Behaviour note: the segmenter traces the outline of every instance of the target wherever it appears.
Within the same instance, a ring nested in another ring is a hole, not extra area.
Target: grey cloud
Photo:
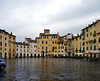
[[[73,4],[69,6],[65,5],[69,3],[64,2],[67,0],[63,0],[62,6],[61,4],[60,7],[60,11],[56,13],[52,13],[45,14],[46,12],[46,10],[49,11],[48,4],[51,8],[53,3],[54,6],[54,0],[9,0],[0,0],[0,28],[7,30],[9,32],[13,32],[16,36],[17,34],[17,40],[23,40],[25,36],[34,37],[34,38],[39,35],[39,33],[43,32],[44,29],[49,28],[51,31],[51,33],[55,33],[60,32],[61,35],[64,35],[68,33],[69,32],[76,33],[80,33],[82,28],[84,27],[93,21],[97,18],[99,18],[100,17],[99,13],[100,15],[100,0],[79,0],[82,2],[76,5],[73,5],[77,3],[71,3]],[[41,16],[42,13],[43,13],[46,15]],[[41,13],[41,10],[45,10],[43,11]],[[40,20],[38,19],[37,18],[37,17],[41,19]],[[54,9],[56,10],[56,6]],[[57,0],[55,0],[56,2]],[[59,0],[57,1],[61,1]]]

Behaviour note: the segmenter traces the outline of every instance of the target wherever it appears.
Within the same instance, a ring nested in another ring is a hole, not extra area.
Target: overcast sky
[[[68,33],[72,33],[74,34],[81,33],[81,29],[86,27],[89,23],[90,24],[97,19],[100,19],[100,0],[0,0],[0,29],[4,29],[8,32],[12,32],[13,34],[17,36],[17,41],[23,41],[25,37],[29,37],[33,39],[35,39],[35,37],[39,36],[39,33],[43,33],[44,31],[44,29],[50,29],[51,33],[55,33],[59,32],[60,35],[65,35]]]

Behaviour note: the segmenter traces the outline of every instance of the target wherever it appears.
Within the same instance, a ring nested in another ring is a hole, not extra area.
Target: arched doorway
[[[35,59],[36,58],[36,54],[34,54]]]
[[[29,56],[29,54],[27,54],[27,59]]]
[[[24,57],[25,59],[26,55],[24,52]]]
[[[20,53],[20,58],[22,58],[22,53]]]
[[[9,53],[9,58],[11,58],[11,53]]]
[[[31,54],[30,58],[32,58],[34,56]]]
[[[41,57],[44,57],[44,51],[41,52]]]
[[[38,59],[40,56],[40,54],[38,54]]]
[[[68,57],[70,57],[70,52],[68,52]]]

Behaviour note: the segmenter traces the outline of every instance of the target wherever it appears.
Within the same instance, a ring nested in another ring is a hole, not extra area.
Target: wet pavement
[[[90,62],[83,59],[79,59],[63,58],[27,58],[23,59],[17,58],[19,59],[2,59],[6,62],[7,66],[5,70],[4,71],[0,71],[0,81],[100,81],[100,62]]]

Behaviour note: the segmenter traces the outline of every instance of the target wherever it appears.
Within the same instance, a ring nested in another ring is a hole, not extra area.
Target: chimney
[[[12,36],[12,31],[11,34]]]
[[[79,34],[76,35],[79,36]]]
[[[59,32],[56,33],[59,35]]]

